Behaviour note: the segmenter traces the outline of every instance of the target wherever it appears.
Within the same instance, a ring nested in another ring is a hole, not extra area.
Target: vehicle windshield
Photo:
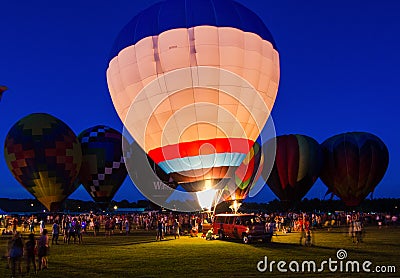
[[[237,219],[237,223],[235,224],[248,225],[261,224],[262,222],[262,220],[257,216],[242,216]]]

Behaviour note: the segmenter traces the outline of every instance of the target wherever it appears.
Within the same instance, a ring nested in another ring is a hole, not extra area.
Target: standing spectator
[[[82,232],[81,230],[82,233],[86,233],[87,231],[87,224],[86,220],[82,220],[81,223]]]
[[[305,246],[309,247],[312,246],[313,242],[312,244],[312,237],[311,230],[308,230],[306,236],[305,242]]]
[[[12,241],[10,250],[9,254],[11,266],[12,273],[12,277],[15,277],[16,270],[17,268],[19,273],[21,276],[22,270],[21,265],[21,261],[23,254],[23,250],[24,244],[21,236],[19,232],[15,232],[13,237],[11,241]]]
[[[56,245],[58,245],[59,231],[59,225],[57,220],[56,220],[53,225],[52,228],[52,245],[53,245],[55,241]]]
[[[28,230],[29,228],[29,226],[28,219],[24,219],[23,223],[23,227],[22,231],[24,232]]]
[[[100,227],[100,223],[97,217],[94,221],[94,236],[98,236],[96,235],[99,233]]]
[[[304,225],[302,225],[300,229],[301,229],[300,232],[300,239],[299,244],[302,245],[303,241],[303,239],[306,240],[306,233],[307,231]]]
[[[81,223],[77,222],[75,226],[76,228],[76,236],[78,239],[78,244],[82,244],[83,242],[82,228]],[[75,239],[74,242],[75,244]]]
[[[163,233],[163,218],[159,217],[157,223],[157,233],[156,240],[158,240],[159,238],[160,241],[164,238]]]
[[[36,244],[34,235],[35,234],[31,233],[28,238],[28,240],[25,244],[24,253],[25,253],[26,271],[28,275],[30,271],[30,264],[32,263],[33,265],[34,273],[37,274],[35,256],[36,256],[35,252],[35,248]]]
[[[180,228],[179,230],[180,222],[179,224],[178,219],[176,219],[173,226],[175,240],[177,237],[180,238]]]
[[[88,226],[89,224],[89,230],[94,230],[94,220],[92,217],[89,221]]]
[[[111,232],[112,226],[111,219],[109,218],[107,218],[105,222],[105,237],[110,236],[111,236]]]
[[[45,222],[42,218],[39,223],[40,230],[40,234],[42,234],[44,229],[45,229]]]
[[[355,240],[357,244],[361,242],[362,242],[362,223],[359,217],[357,217],[354,222],[354,226]]]
[[[29,221],[29,231],[30,233],[34,233],[35,232],[34,225],[34,221],[35,220],[31,219]]]
[[[69,244],[71,240],[71,238],[73,238],[73,242],[76,243],[76,222],[75,218],[69,223],[69,227],[67,243]]]
[[[13,234],[15,234],[17,230],[18,220],[17,218],[13,218],[12,226],[13,228],[12,227]]]
[[[125,221],[125,229],[126,235],[128,235],[130,230],[130,228],[128,218],[126,218]]]
[[[118,227],[120,231],[120,233],[123,233],[122,229],[123,231],[123,220],[120,218],[116,218],[119,219]]]
[[[49,242],[48,233],[47,229],[43,229],[42,235],[41,236],[38,241],[38,266],[39,270],[47,269],[48,267],[48,257],[47,259],[48,254]]]
[[[69,238],[69,232],[71,224],[67,218],[64,222],[63,227],[63,242],[66,243],[70,243],[68,242]]]

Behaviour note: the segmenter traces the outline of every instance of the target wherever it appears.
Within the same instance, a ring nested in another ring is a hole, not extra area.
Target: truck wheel
[[[242,240],[242,241],[244,244],[248,244],[249,243],[249,239],[247,235],[243,235]]]

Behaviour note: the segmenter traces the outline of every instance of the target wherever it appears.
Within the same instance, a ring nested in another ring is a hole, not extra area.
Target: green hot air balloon
[[[123,182],[127,176],[127,172],[124,161],[122,150],[122,143],[123,137],[120,132],[110,127],[102,125],[98,125],[87,129],[81,132],[78,137],[81,144],[83,156],[81,170],[79,174],[80,181],[84,187],[101,209],[106,209]]]
[[[80,144],[74,132],[62,121],[48,114],[40,113],[35,113],[27,116],[18,121],[10,130],[6,137],[4,151],[5,159],[8,167],[17,181],[23,186],[45,206],[49,211],[58,211],[62,203],[69,195],[75,191],[78,185],[76,181],[81,165],[82,155]]]

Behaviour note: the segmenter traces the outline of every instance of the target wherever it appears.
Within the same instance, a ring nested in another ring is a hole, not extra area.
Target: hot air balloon
[[[383,141],[376,136],[366,132],[349,132],[330,137],[321,144],[323,155],[323,166],[321,172],[320,177],[324,184],[328,187],[329,191],[336,195],[348,206],[357,206],[371,193],[381,180],[385,174],[389,161],[389,153],[387,148]]]
[[[82,165],[79,175],[79,179],[84,187],[101,209],[106,209],[114,196],[127,176],[127,173],[122,152],[122,142],[123,138],[120,132],[110,127],[102,125],[98,125],[87,129],[81,132],[78,137],[82,148]]]
[[[115,109],[128,131],[149,157],[188,192],[202,191],[214,186],[223,180],[231,178],[253,145],[268,118],[276,97],[279,80],[279,56],[273,37],[260,18],[247,8],[232,0],[186,0],[166,0],[154,5],[135,16],[122,30],[115,41],[107,71],[107,83]]]
[[[77,138],[73,131],[62,121],[48,114],[42,113],[35,113],[27,116],[18,121],[10,130],[6,137],[4,151],[5,159],[10,170],[17,181],[23,186],[45,206],[48,210],[53,211],[59,210],[61,204],[70,194],[74,192],[79,184],[75,182],[80,169],[82,157],[81,147]]]
[[[277,136],[276,141],[276,153],[275,161],[271,173],[267,179],[267,183],[270,188],[279,199],[286,204],[295,201],[300,201],[307,193],[318,178],[321,166],[322,156],[318,142],[309,136],[295,134],[288,135]],[[264,146],[267,150],[274,147],[268,144],[274,144],[275,142],[271,141],[267,141]]]
[[[3,93],[8,89],[6,86],[2,85],[0,85],[0,101],[1,101]]]
[[[224,201],[230,203],[230,207],[236,214],[240,207],[243,200],[248,196],[250,191],[260,177],[263,169],[264,158],[263,153],[261,147],[262,143],[259,137],[244,159],[241,164],[236,170],[233,178],[229,180],[228,184],[226,186],[222,191],[220,197],[222,199],[217,201]],[[218,194],[219,192],[215,193]]]
[[[221,198],[225,201],[243,201],[248,195],[252,187],[255,183],[260,177],[263,168],[264,158],[261,147],[261,142],[258,138],[248,153],[245,158],[235,172],[234,176],[228,183]]]

